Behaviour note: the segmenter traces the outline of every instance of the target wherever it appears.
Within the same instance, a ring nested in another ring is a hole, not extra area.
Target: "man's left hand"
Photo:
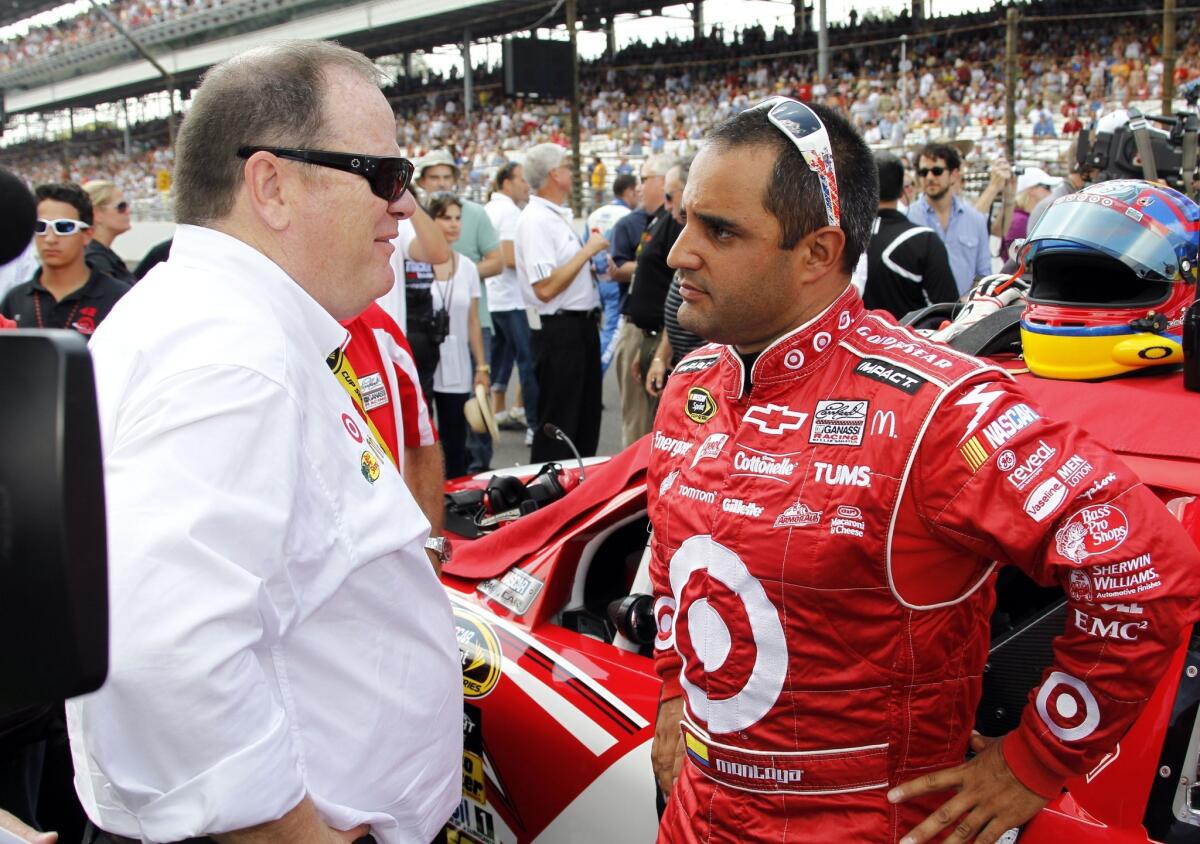
[[[896,787],[888,793],[889,802],[900,803],[917,796],[954,790],[958,793],[904,837],[900,844],[922,844],[933,839],[939,832],[953,826],[953,832],[944,840],[953,844],[972,841],[978,844],[994,844],[1005,831],[1025,823],[1050,801],[1025,787],[1013,774],[1001,751],[1000,740],[973,734],[969,746],[979,755],[957,767],[929,774]]]

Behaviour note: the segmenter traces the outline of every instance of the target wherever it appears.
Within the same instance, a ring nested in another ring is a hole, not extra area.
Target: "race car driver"
[[[1092,768],[1133,722],[1163,671],[1183,625],[1196,619],[1200,555],[1179,524],[1122,463],[1071,423],[1047,418],[1002,370],[915,335],[864,306],[847,282],[867,239],[877,200],[870,151],[844,119],[827,109],[776,97],[717,126],[693,165],[684,196],[686,225],[668,260],[681,274],[680,324],[713,342],[684,358],[672,374],[655,421],[648,480],[658,635],[655,663],[663,684],[653,755],[658,784],[669,795],[660,842],[794,841],[992,842],[1039,811],[1070,777]],[[1042,583],[1060,582],[1068,592],[1068,625],[1017,729],[998,741],[970,736],[989,642],[995,561],[1014,564]]]

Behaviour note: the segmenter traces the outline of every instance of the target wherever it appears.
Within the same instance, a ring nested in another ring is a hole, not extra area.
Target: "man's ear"
[[[795,255],[799,265],[796,269],[804,279],[818,280],[835,273],[840,272],[842,259],[845,247],[845,233],[842,228],[833,226],[824,226],[805,236],[795,250]]]
[[[243,173],[249,205],[262,223],[272,230],[279,231],[287,227],[290,219],[287,197],[291,185],[286,184],[293,174],[286,172],[280,159],[264,151],[260,151],[253,154],[244,164]]]

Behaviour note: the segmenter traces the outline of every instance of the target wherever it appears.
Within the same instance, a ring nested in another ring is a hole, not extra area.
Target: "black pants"
[[[470,393],[447,393],[435,391],[433,395],[436,408],[438,433],[444,456],[446,478],[455,478],[466,474],[468,470],[467,425],[464,413],[464,405],[470,396]]]
[[[535,430],[530,462],[573,461],[573,454],[566,444],[547,436],[540,426],[549,422],[561,429],[575,444],[582,456],[595,456],[598,446],[601,418],[602,382],[598,326],[591,312],[567,312],[542,317],[542,329],[533,334],[532,342],[536,375],[539,387],[538,414],[539,428]]]

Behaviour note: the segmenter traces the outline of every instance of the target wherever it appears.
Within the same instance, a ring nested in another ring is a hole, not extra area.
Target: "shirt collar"
[[[530,202],[538,204],[546,208],[551,210],[568,222],[571,222],[573,214],[569,207],[556,204],[536,194],[530,195]]]
[[[752,386],[803,377],[825,362],[842,338],[847,335],[865,312],[862,301],[853,285],[848,284],[845,290],[820,314],[776,339],[760,353],[752,368],[750,381]],[[742,398],[745,382],[742,360],[732,347],[725,346],[722,351],[727,377],[725,385],[730,398]]]
[[[259,286],[257,298],[267,299],[289,320],[299,320],[297,338],[311,346],[313,352],[323,360],[332,352],[343,347],[349,335],[345,328],[280,267],[260,252],[241,240],[211,228],[181,224],[176,229],[169,259],[171,263],[202,265],[206,271],[241,279],[252,279],[251,283]]]
[[[490,201],[504,203],[516,207],[515,201],[509,196],[498,191],[491,193]]]
[[[89,278],[82,286],[63,297],[59,302],[71,301],[94,296],[96,288],[99,283],[100,273],[89,267]],[[53,294],[41,282],[43,268],[39,267],[31,279],[32,283],[28,292],[30,296],[41,293],[53,298]]]

